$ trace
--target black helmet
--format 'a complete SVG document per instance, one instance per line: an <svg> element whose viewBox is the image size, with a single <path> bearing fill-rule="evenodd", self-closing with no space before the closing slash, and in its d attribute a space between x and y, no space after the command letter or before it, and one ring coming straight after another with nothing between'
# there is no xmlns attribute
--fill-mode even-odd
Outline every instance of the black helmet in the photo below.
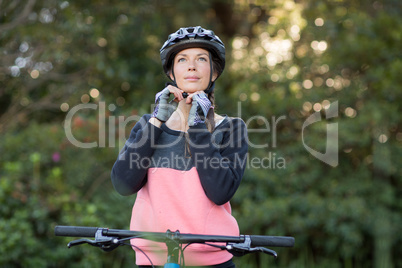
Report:
<svg viewBox="0 0 402 268"><path fill-rule="evenodd" d="M225 47L223 43L218 36L215 35L213 31L204 29L198 25L197 27L193 27L181 28L174 33L170 34L167 41L165 42L160 50L160 54L164 71L166 75L170 78L168 74L170 68L175 54L184 49L197 47L198 48L203 48L211 52L216 59L216 63L220 65L222 72L225 66ZM222 73L218 73L218 76Z"/></svg>

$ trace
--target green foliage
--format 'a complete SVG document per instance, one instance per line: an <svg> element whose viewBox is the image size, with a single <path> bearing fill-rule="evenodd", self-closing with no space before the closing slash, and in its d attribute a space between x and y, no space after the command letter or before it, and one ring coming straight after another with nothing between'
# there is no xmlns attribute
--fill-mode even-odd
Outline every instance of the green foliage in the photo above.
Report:
<svg viewBox="0 0 402 268"><path fill-rule="evenodd" d="M102 265L108 266L115 258L129 262L131 250L117 252L113 254L106 255L88 248L82 251L68 250L65 246L69 239L56 238L53 232L54 226L59 225L105 226L114 225L123 228L127 228L129 220L129 214L125 212L130 210L133 200L129 198L124 199L111 191L112 187L109 178L110 170L114 157L110 149L81 150L70 144L66 138L63 129L53 125L31 123L26 129L17 132L11 132L4 134L0 143L0 151L9 153L1 155L0 189L1 211L1 251L8 254L1 254L0 261L1 266L24 267L57 267L71 265L71 267L98 267ZM112 203L114 214L110 214ZM87 131L87 136L92 134Z"/></svg>
<svg viewBox="0 0 402 268"><path fill-rule="evenodd" d="M170 32L182 26L199 25L213 29L225 41L227 52L227 68L217 83L216 100L219 113L242 117L249 128L250 151L248 166L242 183L231 204L243 234L288 235L297 238L294 249L276 248L280 258L273 260L270 256L250 255L234 259L242 267L401 267L402 186L401 113L402 56L400 46L402 42L402 8L398 0L376 1L359 0L353 1L197 1L123 1L103 0L81 1L25 0L14 6L13 1L0 1L0 181L0 267L125 267L134 265L133 251L128 246L108 253L89 247L67 249L65 245L70 239L53 236L53 228L57 225L101 226L128 229L133 197L120 197L110 183L110 171L122 143L139 115L150 112L150 103L166 80L160 65L159 49ZM338 165L334 168L312 156L307 150L307 146L322 153L336 140L326 136L329 123L338 127ZM69 111L78 104L94 104L96 109L81 109L71 119L72 135L81 143L97 142L95 147L86 149L75 146L63 127ZM327 119L327 106L338 101L338 108L336 116ZM305 127L307 119L318 112L322 120Z"/></svg>

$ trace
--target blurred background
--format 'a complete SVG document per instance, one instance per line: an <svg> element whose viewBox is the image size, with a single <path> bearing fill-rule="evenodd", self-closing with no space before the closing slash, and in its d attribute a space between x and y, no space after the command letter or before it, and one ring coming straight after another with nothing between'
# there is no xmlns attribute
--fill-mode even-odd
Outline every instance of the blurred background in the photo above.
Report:
<svg viewBox="0 0 402 268"><path fill-rule="evenodd" d="M261 254L235 258L236 265L243 267L402 267L402 171L401 129L402 77L402 5L400 0L293 0L220 0L206 1L116 0L66 1L44 0L2 0L0 7L0 267L134 267L134 253L130 247L122 247L108 254L89 246L68 249L65 244L72 239L53 236L55 225L78 225L128 229L134 196L122 197L115 192L110 181L111 168L130 130L141 114L150 113L155 94L163 88L166 81L160 62L159 50L169 34L181 27L200 25L213 30L226 44L227 68L216 84L217 113L243 117L249 127L250 152L244 179L232 202L233 213L238 220L242 234L279 235L295 236L295 248L277 248L278 260ZM324 154L328 148L336 148L334 161L328 163L313 156L307 147ZM315 114L323 119L306 127L307 118ZM337 103L336 115L328 116L328 108ZM327 135L330 125L334 135Z"/></svg>

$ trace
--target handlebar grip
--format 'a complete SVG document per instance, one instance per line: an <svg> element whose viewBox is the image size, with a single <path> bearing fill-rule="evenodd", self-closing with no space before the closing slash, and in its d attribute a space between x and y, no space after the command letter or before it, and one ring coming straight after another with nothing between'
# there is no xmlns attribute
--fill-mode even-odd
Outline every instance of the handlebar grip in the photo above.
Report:
<svg viewBox="0 0 402 268"><path fill-rule="evenodd" d="M58 236L78 237L95 237L95 235L96 231L100 228L94 227L89 227L71 226L56 226L55 229L55 235Z"/></svg>
<svg viewBox="0 0 402 268"><path fill-rule="evenodd" d="M293 247L294 245L295 240L293 237L277 236L268 236L254 235L250 235L251 242L251 246L254 247L263 246L268 247L266 246L275 247Z"/></svg>

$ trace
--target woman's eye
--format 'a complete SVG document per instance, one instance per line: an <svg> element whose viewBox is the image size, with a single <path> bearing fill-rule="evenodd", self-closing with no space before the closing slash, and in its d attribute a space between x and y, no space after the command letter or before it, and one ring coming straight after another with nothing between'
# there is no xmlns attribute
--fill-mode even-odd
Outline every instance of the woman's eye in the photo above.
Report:
<svg viewBox="0 0 402 268"><path fill-rule="evenodd" d="M207 61L207 59L203 57L199 58L200 61Z"/></svg>
<svg viewBox="0 0 402 268"><path fill-rule="evenodd" d="M178 59L178 62L184 62L185 60L185 58L182 58Z"/></svg>

